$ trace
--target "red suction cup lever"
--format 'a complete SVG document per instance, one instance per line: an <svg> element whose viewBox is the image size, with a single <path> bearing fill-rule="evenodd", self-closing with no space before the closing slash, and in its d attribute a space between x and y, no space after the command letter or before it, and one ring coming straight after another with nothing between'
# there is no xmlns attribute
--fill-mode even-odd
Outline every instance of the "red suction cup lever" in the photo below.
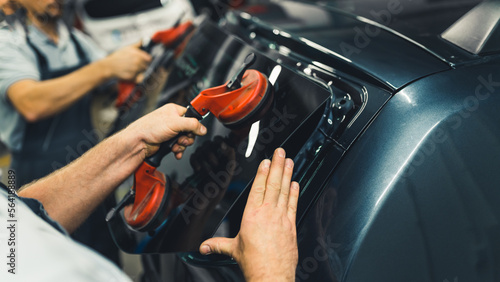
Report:
<svg viewBox="0 0 500 282"><path fill-rule="evenodd" d="M256 57L254 53L249 53L251 54L248 54L239 70L227 84L227 88L231 90L234 90L241 87L241 82L244 74L247 69L256 61Z"/></svg>

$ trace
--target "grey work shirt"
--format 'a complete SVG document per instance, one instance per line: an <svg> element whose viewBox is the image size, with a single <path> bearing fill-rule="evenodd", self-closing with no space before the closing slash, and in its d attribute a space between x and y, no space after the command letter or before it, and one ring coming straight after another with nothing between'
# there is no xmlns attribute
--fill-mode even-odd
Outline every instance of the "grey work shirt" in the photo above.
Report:
<svg viewBox="0 0 500 282"><path fill-rule="evenodd" d="M15 83L22 80L33 80L40 81L40 75L36 55L26 42L24 29L20 23L16 22L14 26L0 25L0 140L6 144L11 151L20 151L22 147L26 123L25 119L20 115L7 98L7 89ZM58 25L59 41L57 45L52 42L44 33L34 26L28 26L28 35L31 42L46 56L50 70L55 70L73 67L79 63L79 60L76 49L70 38L68 30L61 21ZM106 54L83 33L77 30L72 30L73 33L90 60L93 61L103 58Z"/></svg>
<svg viewBox="0 0 500 282"><path fill-rule="evenodd" d="M3 259L0 265L0 281L107 281L132 281L126 275L111 262L87 247L73 240L66 234L59 231L34 213L30 207L24 202L26 199L10 196L0 187L0 220L4 225L0 230L0 253ZM38 203L43 213L43 207L36 200L28 199ZM8 210L13 206L14 210Z"/></svg>

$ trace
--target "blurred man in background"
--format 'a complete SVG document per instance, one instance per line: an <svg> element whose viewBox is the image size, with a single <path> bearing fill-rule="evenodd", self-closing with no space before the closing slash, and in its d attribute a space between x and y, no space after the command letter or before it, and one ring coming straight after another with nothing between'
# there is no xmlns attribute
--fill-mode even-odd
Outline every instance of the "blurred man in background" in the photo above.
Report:
<svg viewBox="0 0 500 282"><path fill-rule="evenodd" d="M61 18L63 9L62 1L50 0L17 0L7 2L3 0L3 11L8 17L0 29L0 107L0 139L10 150L12 157L11 168L16 171L18 187L44 176L76 159L95 144L90 116L90 93L105 83L116 79L123 80L134 80L139 73L145 70L151 60L150 55L140 50L139 45L126 47L107 56L84 34L63 24ZM118 262L118 252L105 225L105 209L101 206L73 235L75 239L99 251L114 261Z"/></svg>

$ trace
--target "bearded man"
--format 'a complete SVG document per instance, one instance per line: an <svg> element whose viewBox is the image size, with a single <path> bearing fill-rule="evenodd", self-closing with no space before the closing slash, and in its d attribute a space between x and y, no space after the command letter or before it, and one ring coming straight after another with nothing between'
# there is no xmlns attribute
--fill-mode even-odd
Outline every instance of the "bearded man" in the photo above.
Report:
<svg viewBox="0 0 500 282"><path fill-rule="evenodd" d="M74 160L90 148L96 140L92 134L93 130L90 117L90 93L102 85L115 80L134 80L138 74L144 71L151 59L150 55L140 50L138 45L126 47L107 56L86 36L81 32L65 25L61 20L63 8L63 1L49 0L17 0L9 2L7 8L17 8L15 20L0 26L0 98L0 139L10 150L12 157L11 167L16 173L18 187L45 176ZM105 221L105 210L102 206L72 235L75 239L95 249L114 261L118 263L118 252L107 229Z"/></svg>

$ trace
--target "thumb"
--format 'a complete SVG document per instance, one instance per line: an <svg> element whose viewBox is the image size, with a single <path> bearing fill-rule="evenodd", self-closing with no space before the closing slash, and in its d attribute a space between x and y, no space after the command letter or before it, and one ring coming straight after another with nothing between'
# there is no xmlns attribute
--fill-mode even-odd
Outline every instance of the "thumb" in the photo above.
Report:
<svg viewBox="0 0 500 282"><path fill-rule="evenodd" d="M234 239L228 238L219 237L215 238L212 238L207 240L202 243L199 250L202 255L217 254L221 254L233 257L233 251L232 247L233 245Z"/></svg>
<svg viewBox="0 0 500 282"><path fill-rule="evenodd" d="M187 118L182 116L187 112L187 108L173 103L170 103L160 108L159 111L163 113L163 118L166 122L169 129L175 133L186 132L191 132L195 135L201 136L207 133L206 127L201 124L196 118ZM169 137L172 138L173 136Z"/></svg>
<svg viewBox="0 0 500 282"><path fill-rule="evenodd" d="M206 127L202 124L195 118L186 118L182 117L182 118L178 120L178 122L172 124L170 128L174 131L177 132L190 132L194 134L194 135L201 136L206 135L207 131Z"/></svg>

